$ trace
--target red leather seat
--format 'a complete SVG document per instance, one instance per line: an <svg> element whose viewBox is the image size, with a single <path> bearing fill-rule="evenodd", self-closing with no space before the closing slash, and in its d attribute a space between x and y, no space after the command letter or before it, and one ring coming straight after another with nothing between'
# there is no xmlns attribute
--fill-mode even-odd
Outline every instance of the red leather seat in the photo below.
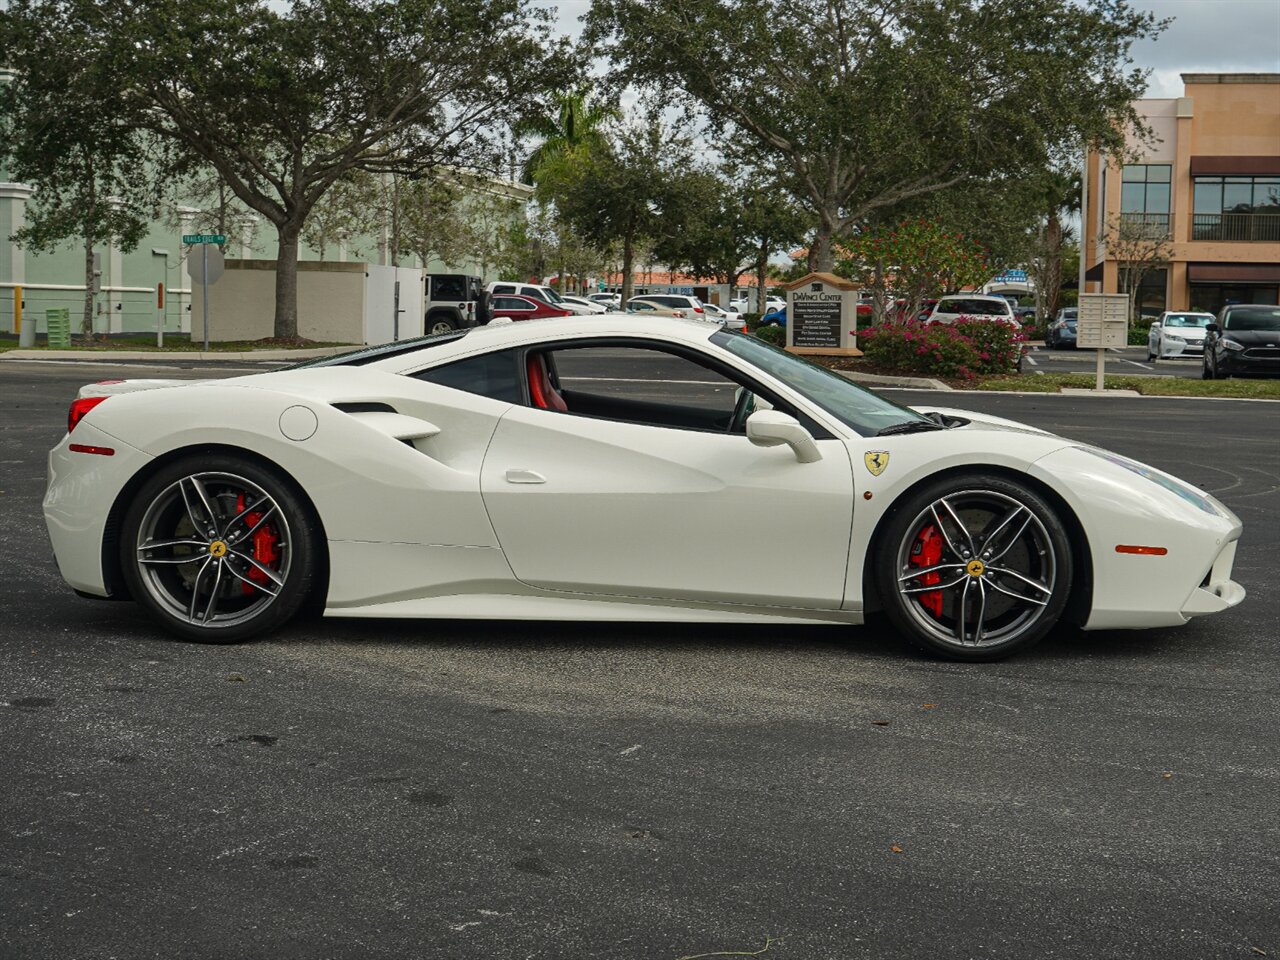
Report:
<svg viewBox="0 0 1280 960"><path fill-rule="evenodd" d="M527 373L531 402L536 407L564 412L569 409L563 398L551 381L544 356L540 354L530 354L527 359Z"/></svg>

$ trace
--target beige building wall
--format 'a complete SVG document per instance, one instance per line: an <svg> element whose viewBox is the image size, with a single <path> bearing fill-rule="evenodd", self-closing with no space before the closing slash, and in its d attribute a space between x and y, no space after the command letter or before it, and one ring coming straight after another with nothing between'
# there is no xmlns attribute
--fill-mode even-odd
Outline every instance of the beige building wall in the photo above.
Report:
<svg viewBox="0 0 1280 960"><path fill-rule="evenodd" d="M306 261L298 263L298 335L310 340L357 344L363 342L366 299L365 266L361 263ZM209 288L210 316L209 338L211 342L264 339L274 335L275 260L227 260L223 276ZM191 332L193 343L204 338L204 316L200 286L193 284Z"/></svg>
<svg viewBox="0 0 1280 960"><path fill-rule="evenodd" d="M1194 158L1246 158L1264 175L1280 175L1280 74L1183 74L1185 97L1138 101L1135 105L1155 134L1155 143L1130 142L1138 157L1132 162L1172 165L1169 217L1170 252L1165 300L1167 309L1188 309L1191 300L1190 265L1273 267L1280 273L1280 242L1244 241L1192 241L1194 202L1192 167ZM1104 239L1107 226L1121 209L1121 168L1092 153L1088 160L1088 194L1083 215L1083 256L1089 271L1085 292L1117 292L1119 282L1119 264L1108 256Z"/></svg>

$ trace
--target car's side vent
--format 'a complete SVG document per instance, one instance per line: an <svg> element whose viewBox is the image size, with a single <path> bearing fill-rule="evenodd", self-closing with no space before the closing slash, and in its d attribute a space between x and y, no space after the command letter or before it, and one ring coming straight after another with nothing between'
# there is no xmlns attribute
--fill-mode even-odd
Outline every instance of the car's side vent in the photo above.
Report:
<svg viewBox="0 0 1280 960"><path fill-rule="evenodd" d="M396 413L395 408L384 402L367 402L353 401L351 402L338 402L331 405L335 408L347 413L373 413L377 412Z"/></svg>

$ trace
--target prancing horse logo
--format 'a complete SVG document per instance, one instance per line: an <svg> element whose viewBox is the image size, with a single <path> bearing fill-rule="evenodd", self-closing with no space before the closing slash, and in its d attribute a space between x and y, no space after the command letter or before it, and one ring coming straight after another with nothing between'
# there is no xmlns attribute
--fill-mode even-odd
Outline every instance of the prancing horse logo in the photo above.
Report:
<svg viewBox="0 0 1280 960"><path fill-rule="evenodd" d="M890 456L889 452L885 451L873 451L864 453L864 461L867 468L873 476L879 476L887 468Z"/></svg>

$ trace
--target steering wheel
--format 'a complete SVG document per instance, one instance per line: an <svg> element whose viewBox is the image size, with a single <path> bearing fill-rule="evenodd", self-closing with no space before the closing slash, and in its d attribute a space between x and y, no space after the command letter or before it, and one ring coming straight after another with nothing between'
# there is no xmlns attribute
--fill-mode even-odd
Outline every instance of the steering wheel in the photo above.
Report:
<svg viewBox="0 0 1280 960"><path fill-rule="evenodd" d="M754 393L745 387L740 387L733 411L727 429L727 433L745 432L745 421L754 408Z"/></svg>

